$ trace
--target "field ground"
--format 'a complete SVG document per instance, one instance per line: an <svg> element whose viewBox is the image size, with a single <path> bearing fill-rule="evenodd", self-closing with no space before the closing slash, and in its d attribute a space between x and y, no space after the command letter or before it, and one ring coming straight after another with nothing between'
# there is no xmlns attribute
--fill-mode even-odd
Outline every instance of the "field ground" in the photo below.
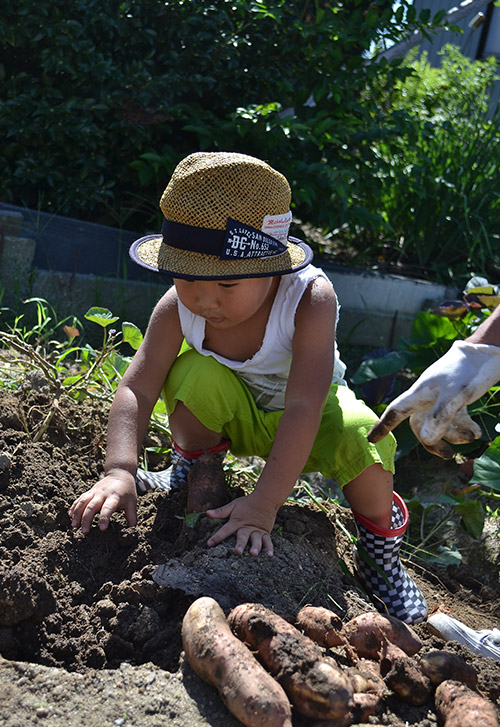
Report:
<svg viewBox="0 0 500 727"><path fill-rule="evenodd" d="M0 723L6 727L47 724L51 727L112 726L235 727L238 723L227 711L215 690L202 682L183 660L180 627L186 609L199 594L215 597L226 612L239 602L260 602L291 619L304 604L323 605L337 612L344 621L372 607L352 579L337 566L341 560L350 565L351 542L335 522L336 518L354 533L350 511L330 503L327 513L313 504L289 504L280 509L274 537L276 556L235 556L230 541L208 550L205 544L214 525L202 516L194 529L184 523L185 493L152 493L139 498L137 527L127 528L123 515L116 516L106 534L95 529L86 537L72 530L66 510L75 497L97 480L102 470L106 416L99 406L61 400L59 412L40 442L33 442L28 433L43 418L52 399L41 381L18 392L0 391L0 640L0 701L3 705ZM430 610L442 605L474 629L496 626L500 623L500 591L496 565L485 562L485 540L466 546L464 564L450 569L409 564L410 571L426 595ZM417 709L388 694L381 712L369 720L371 724L429 727L438 723L432 701ZM474 655L457 644L449 643L443 648L458 653L478 670L480 690L498 706L500 694L500 663ZM451 476L445 463L424 458L417 469L402 468L397 476L410 492L409 479L433 478L433 487ZM430 635L424 623L415 627L426 651L444 646L442 641ZM162 587L153 580L156 567L164 564ZM295 715L295 727L312 724Z"/></svg>

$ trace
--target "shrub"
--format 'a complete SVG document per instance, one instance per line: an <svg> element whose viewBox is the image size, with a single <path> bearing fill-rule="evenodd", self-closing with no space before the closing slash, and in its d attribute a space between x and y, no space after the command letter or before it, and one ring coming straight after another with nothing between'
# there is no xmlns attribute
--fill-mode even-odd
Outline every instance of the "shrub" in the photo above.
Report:
<svg viewBox="0 0 500 727"><path fill-rule="evenodd" d="M428 10L418 18L409 0L403 0L396 11L384 0L309 3L301 0L215 0L211 2L139 0L116 3L109 0L56 0L34 3L30 0L5 0L0 11L0 32L5 50L1 60L0 132L3 142L0 152L0 180L7 201L99 221L104 212L117 223L131 225L158 224L153 215L164 184L178 160L196 149L228 149L257 154L284 171L293 183L299 213L328 228L342 222L352 204L361 175L367 171L367 140L386 135L395 126L385 113L363 104L364 90L382 76L389 87L406 73L399 62L368 63L367 56L375 41L395 40L418 25L431 28ZM362 223L374 214L359 203L349 213Z"/></svg>
<svg viewBox="0 0 500 727"><path fill-rule="evenodd" d="M421 278L428 273L434 279L460 286L475 272L497 280L500 270L499 239L497 221L500 208L500 111L490 108L490 93L497 76L495 60L471 61L463 56L457 47L448 44L441 52L442 60L440 68L431 68L424 54L420 59L409 59L413 73L389 90L381 90L378 101L406 115L405 134L374 141L373 151L378 158L375 176L379 184L379 193L373 197L373 180L369 179L362 196L368 208L380 211L380 225L364 231L359 244L352 234L351 242L359 251L359 259L379 257L384 262L412 265Z"/></svg>

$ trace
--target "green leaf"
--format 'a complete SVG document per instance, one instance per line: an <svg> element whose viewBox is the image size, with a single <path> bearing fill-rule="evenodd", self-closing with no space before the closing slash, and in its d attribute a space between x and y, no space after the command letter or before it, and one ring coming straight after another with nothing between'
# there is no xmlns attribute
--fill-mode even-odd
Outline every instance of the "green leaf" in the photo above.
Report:
<svg viewBox="0 0 500 727"><path fill-rule="evenodd" d="M97 307L91 307L87 312L84 317L88 320L93 322L105 328L118 320L119 318L118 316L114 316L109 309Z"/></svg>
<svg viewBox="0 0 500 727"><path fill-rule="evenodd" d="M420 11L418 21L419 19L419 23L424 24L428 24L430 20L431 12L430 8L425 8Z"/></svg>
<svg viewBox="0 0 500 727"><path fill-rule="evenodd" d="M430 346L436 344L440 339L455 340L458 336L456 329L452 322L445 318L433 315L425 311L421 311L417 315L411 331L411 339L410 343L414 345L421 345Z"/></svg>
<svg viewBox="0 0 500 727"><path fill-rule="evenodd" d="M461 522L468 533L474 538L479 538L483 532L485 515L482 503L478 500L462 502L455 506L455 510L461 517Z"/></svg>
<svg viewBox="0 0 500 727"><path fill-rule="evenodd" d="M122 377L130 364L131 358L127 357L121 355L115 351L112 351L109 355L107 363L111 365L113 372L118 373L120 377Z"/></svg>
<svg viewBox="0 0 500 727"><path fill-rule="evenodd" d="M64 378L62 383L65 387L76 382L81 379L83 379L83 374L79 373L81 374L72 375Z"/></svg>
<svg viewBox="0 0 500 727"><path fill-rule="evenodd" d="M482 456L474 460L473 475L473 480L485 487L500 491L500 437L497 436Z"/></svg>
<svg viewBox="0 0 500 727"><path fill-rule="evenodd" d="M457 500L456 497L453 497L445 493L441 493L438 498L440 503L451 506L455 506L457 504Z"/></svg>
<svg viewBox="0 0 500 727"><path fill-rule="evenodd" d="M440 507L439 503L433 502L426 502L422 501L417 497L409 499L405 499L410 515L411 515L410 520L413 521L420 520L424 514L427 514L433 510ZM455 504L455 501L452 502Z"/></svg>
<svg viewBox="0 0 500 727"><path fill-rule="evenodd" d="M155 163L161 163L163 159L162 158L162 157L157 154L153 152L146 152L142 154L141 153L140 158Z"/></svg>
<svg viewBox="0 0 500 727"><path fill-rule="evenodd" d="M143 338L142 332L140 330L136 325L130 322L122 322L122 328L123 340L131 346L134 350L138 350L139 347L142 342Z"/></svg>
<svg viewBox="0 0 500 727"><path fill-rule="evenodd" d="M370 7L370 8L366 14L365 19L366 24L373 28L376 27L379 19L379 15L377 9L373 7Z"/></svg>
<svg viewBox="0 0 500 727"><path fill-rule="evenodd" d="M72 348L65 350L57 359L55 363L56 368L60 369L59 368L64 359L74 353L80 352L80 347L72 347Z"/></svg>
<svg viewBox="0 0 500 727"><path fill-rule="evenodd" d="M436 553L425 559L428 561L444 567L451 565L460 565L462 561L462 554L455 548L444 546L439 546Z"/></svg>
<svg viewBox="0 0 500 727"><path fill-rule="evenodd" d="M355 373L351 378L352 383L357 386L367 382L396 372L409 365L413 357L412 352L392 351L384 356L377 358L368 359L362 362Z"/></svg>
<svg viewBox="0 0 500 727"><path fill-rule="evenodd" d="M446 9L441 9L443 10L439 10L433 17L432 20L432 24L434 25L438 25L444 19L447 14L447 13Z"/></svg>
<svg viewBox="0 0 500 727"><path fill-rule="evenodd" d="M203 513L186 513L184 520L186 526L192 529L194 529L198 523L199 519Z"/></svg>

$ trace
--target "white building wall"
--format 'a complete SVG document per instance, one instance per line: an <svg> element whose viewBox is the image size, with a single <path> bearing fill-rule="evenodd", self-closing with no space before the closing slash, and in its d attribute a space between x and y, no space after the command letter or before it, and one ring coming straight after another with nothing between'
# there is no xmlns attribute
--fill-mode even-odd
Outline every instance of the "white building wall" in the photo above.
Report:
<svg viewBox="0 0 500 727"><path fill-rule="evenodd" d="M490 56L495 56L500 63L500 9L493 1L463 0L454 3L453 0L414 0L414 5L418 14L422 10L427 8L431 10L431 17L441 10L445 10L450 14L454 11L459 11L460 19L452 23L462 29L461 34L450 30L444 30L433 35L431 40L423 39L418 43L418 47L421 52L426 52L429 63L434 66L440 66L440 57L439 52L443 46L449 43L458 46L463 54L473 60ZM495 109L500 101L500 80L492 90L491 99L491 110Z"/></svg>
<svg viewBox="0 0 500 727"><path fill-rule="evenodd" d="M472 0L463 0L455 3L451 0L414 0L414 5L418 13L423 9L430 8L432 17L441 10L445 10L450 13L455 10L462 10L467 11L468 5L472 9L465 13L455 24L463 31L459 33L449 30L444 30L435 34L431 41L424 39L419 45L420 49L428 53L429 62L433 65L439 65L439 51L445 44L450 43L459 47L462 53L473 60L490 55L496 55L500 60L500 7L494 7L494 3L487 0L483 3L472 2Z"/></svg>

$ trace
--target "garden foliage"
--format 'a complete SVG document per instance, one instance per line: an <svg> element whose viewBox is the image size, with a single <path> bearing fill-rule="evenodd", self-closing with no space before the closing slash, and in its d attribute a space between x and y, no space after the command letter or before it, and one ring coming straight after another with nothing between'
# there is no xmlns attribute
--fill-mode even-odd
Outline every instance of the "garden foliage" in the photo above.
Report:
<svg viewBox="0 0 500 727"><path fill-rule="evenodd" d="M396 41L419 26L426 32L442 20L444 12L432 19L425 9L418 17L409 0L402 0L397 10L384 0L351 0L344 2L297 0L166 0L96 0L52 1L5 0L0 11L0 34L3 49L0 67L0 183L3 200L56 213L105 221L143 231L146 221L156 228L157 200L176 163L191 151L227 149L259 155L284 172L292 183L299 216L330 229L353 217L358 225L370 227L380 216L366 205L359 185L377 163L371 143L404 129L404 114L368 102L371 88L390 87L407 74L400 61L368 62L369 51L389 40Z"/></svg>
<svg viewBox="0 0 500 727"><path fill-rule="evenodd" d="M364 177L366 191L362 193L368 207L379 204L380 226L360 231L358 244L355 235L350 235L361 259L381 259L414 266L416 273L428 273L433 279L454 284L457 288L463 286L472 273L481 273L497 282L500 275L500 239L497 222L500 211L500 112L491 107L491 90L498 77L496 59L472 61L462 55L457 47L448 44L441 52L440 68L431 68L425 55L407 59L414 72L388 90L383 88L372 99L396 112L406 113L405 133L399 137L392 135L376 141L373 146L378 162L374 169L374 178Z"/></svg>
<svg viewBox="0 0 500 727"><path fill-rule="evenodd" d="M422 311L416 315L409 338L400 338L396 350L377 351L366 356L350 380L357 393L379 414L424 371L447 351L455 341L468 338L500 303L500 288L489 284L487 280L477 277L471 279L467 285L462 299L445 302L433 311ZM434 509L440 511L440 519L422 539L421 547L427 547L452 516L459 516L461 524L472 537L479 537L483 530L486 512L492 511L488 502L498 505L500 498L500 382L468 407L468 413L480 426L483 433L481 439L468 444L450 445L457 460L474 464L471 474L473 484L454 492L443 493L427 503L417 495L406 503L423 531L427 529L425 520ZM395 431L398 444L396 458L407 456L419 444L406 419ZM456 562L460 554L441 545L439 559L444 563Z"/></svg>
<svg viewBox="0 0 500 727"><path fill-rule="evenodd" d="M500 382L468 407L469 414L480 426L483 433L481 439L468 444L450 445L455 454L456 461L471 467L468 476L473 482L457 490L448 482L445 491L430 497L416 493L407 503L413 524L412 536L421 556L445 565L461 562L461 553L442 536L451 520L457 519L463 529L474 538L481 537L487 513L498 517L498 502L500 498ZM468 338L500 303L500 288L490 285L487 280L477 277L470 280L460 300L446 301L433 311L422 311L416 315L409 338L400 338L396 350L376 351L366 356L350 380L357 393L379 414L426 369L446 352L455 341ZM395 431L398 444L396 458L405 457L419 445L406 419Z"/></svg>
<svg viewBox="0 0 500 727"><path fill-rule="evenodd" d="M468 338L500 303L500 288L479 277L474 277L468 282L461 299L446 301L434 310L422 310L416 315L409 337L399 339L395 350L385 349L367 354L350 380L357 393L380 415L389 403L405 390L432 364L446 353L455 341ZM469 407L469 413L483 429L483 441L465 445L451 445L454 451L465 454L474 451L495 438L500 414L500 383ZM398 437L400 454L406 454L418 443L408 426L402 426Z"/></svg>

